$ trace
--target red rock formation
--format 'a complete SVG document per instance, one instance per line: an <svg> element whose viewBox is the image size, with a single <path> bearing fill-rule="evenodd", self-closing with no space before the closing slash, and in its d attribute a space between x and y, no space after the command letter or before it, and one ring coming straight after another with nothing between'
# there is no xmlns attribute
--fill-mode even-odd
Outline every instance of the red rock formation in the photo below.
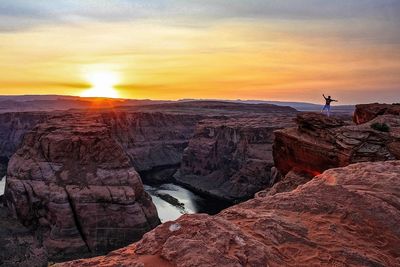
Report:
<svg viewBox="0 0 400 267"><path fill-rule="evenodd" d="M380 116L369 122L361 125L345 125L342 121L316 113L305 113L298 115L297 119L298 127L275 131L275 141L273 150L275 165L283 175L292 170L299 172L305 172L311 175L316 175L328 169L337 167L346 166L352 163L370 161L376 161L400 159L400 116L390 115ZM390 128L390 132L384 132L376 130L370 126L375 123L386 123Z"/></svg>
<svg viewBox="0 0 400 267"><path fill-rule="evenodd" d="M365 104L357 105L354 113L353 120L356 124L362 124L370 121L377 117L377 116L390 114L393 115L400 115L400 104L392 104L394 105L386 104L381 104L376 103L372 104Z"/></svg>
<svg viewBox="0 0 400 267"><path fill-rule="evenodd" d="M110 130L105 124L96 122L96 115L83 114L56 117L39 126L26 135L22 147L14 154L9 163L5 196L9 209L25 225L34 230L41 237L50 257L54 259L89 253L103 253L122 246L139 239L143 234L156 226L159 222L156 210L149 196L145 193L139 176L131 165L128 155L112 137Z"/></svg>
<svg viewBox="0 0 400 267"><path fill-rule="evenodd" d="M233 201L251 197L258 191L273 184L271 177L271 167L273 167L272 150L273 138L273 131L292 125L293 113L282 115L267 115L260 117L230 119L224 120L205 120L199 123L193 137L184 153L181 168L174 178L180 183L204 194L226 200Z"/></svg>
<svg viewBox="0 0 400 267"><path fill-rule="evenodd" d="M400 222L400 160L391 162L361 163L342 168L329 170L293 191L254 199L232 207L215 216L201 215L186 215L174 222L165 223L144 236L140 242L113 252L106 256L60 264L59 267L78 266L238 266L400 266L400 231L398 226Z"/></svg>

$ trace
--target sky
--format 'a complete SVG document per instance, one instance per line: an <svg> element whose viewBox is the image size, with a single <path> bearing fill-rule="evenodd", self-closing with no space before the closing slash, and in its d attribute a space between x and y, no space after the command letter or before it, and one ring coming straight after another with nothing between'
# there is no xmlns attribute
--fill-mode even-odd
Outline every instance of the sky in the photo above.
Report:
<svg viewBox="0 0 400 267"><path fill-rule="evenodd" d="M0 94L58 94L88 96L92 95L142 99L180 99L189 98L212 99L249 99L321 102L322 94L331 95L342 104L377 102L400 102L400 4L398 0L207 0L71 0L0 0Z"/></svg>

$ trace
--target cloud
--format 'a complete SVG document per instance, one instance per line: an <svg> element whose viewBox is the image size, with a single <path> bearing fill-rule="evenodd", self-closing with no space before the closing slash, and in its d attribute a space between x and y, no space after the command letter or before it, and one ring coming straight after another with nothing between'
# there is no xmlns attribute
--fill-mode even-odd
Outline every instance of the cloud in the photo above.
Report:
<svg viewBox="0 0 400 267"><path fill-rule="evenodd" d="M199 24L205 24L224 19L269 19L292 20L321 20L367 18L385 19L390 23L399 24L400 0L355 0L337 1L315 0L297 0L289 1L267 0L154 0L111 0L107 1L99 0L61 0L57 1L39 0L32 1L14 0L1 0L0 5L0 30L15 30L50 23L67 23L81 20L110 21L123 21L139 19L159 19L171 23L182 21Z"/></svg>

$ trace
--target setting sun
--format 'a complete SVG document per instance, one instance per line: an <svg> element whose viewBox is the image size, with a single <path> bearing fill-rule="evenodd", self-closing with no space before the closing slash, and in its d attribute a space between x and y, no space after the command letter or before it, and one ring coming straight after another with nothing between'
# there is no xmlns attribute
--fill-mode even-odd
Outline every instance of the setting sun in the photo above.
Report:
<svg viewBox="0 0 400 267"><path fill-rule="evenodd" d="M120 98L118 91L114 87L119 81L118 75L113 72L102 71L104 72L96 72L87 74L87 79L93 87L82 92L81 95L83 97L99 97L116 98Z"/></svg>

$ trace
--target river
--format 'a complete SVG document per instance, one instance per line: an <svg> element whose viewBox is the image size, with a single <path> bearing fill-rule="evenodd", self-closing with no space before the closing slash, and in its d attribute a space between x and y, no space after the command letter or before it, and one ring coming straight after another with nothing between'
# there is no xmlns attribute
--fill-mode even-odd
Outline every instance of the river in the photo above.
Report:
<svg viewBox="0 0 400 267"><path fill-rule="evenodd" d="M180 186L169 183L155 186L144 185L145 190L149 193L157 209L160 220L163 222L175 220L184 214L205 213L212 215L217 213L230 205L228 204L217 200L204 198Z"/></svg>
<svg viewBox="0 0 400 267"><path fill-rule="evenodd" d="M4 194L5 185L6 179L4 176L1 181L0 179L0 196Z"/></svg>
<svg viewBox="0 0 400 267"><path fill-rule="evenodd" d="M148 192L156 206L160 220L163 222L175 220L184 214L205 213L212 215L217 213L229 206L229 204L214 200L204 198L180 186L169 183L168 184L154 185L144 185L146 192ZM4 189L6 180L4 176L0 182L0 196L4 194Z"/></svg>

